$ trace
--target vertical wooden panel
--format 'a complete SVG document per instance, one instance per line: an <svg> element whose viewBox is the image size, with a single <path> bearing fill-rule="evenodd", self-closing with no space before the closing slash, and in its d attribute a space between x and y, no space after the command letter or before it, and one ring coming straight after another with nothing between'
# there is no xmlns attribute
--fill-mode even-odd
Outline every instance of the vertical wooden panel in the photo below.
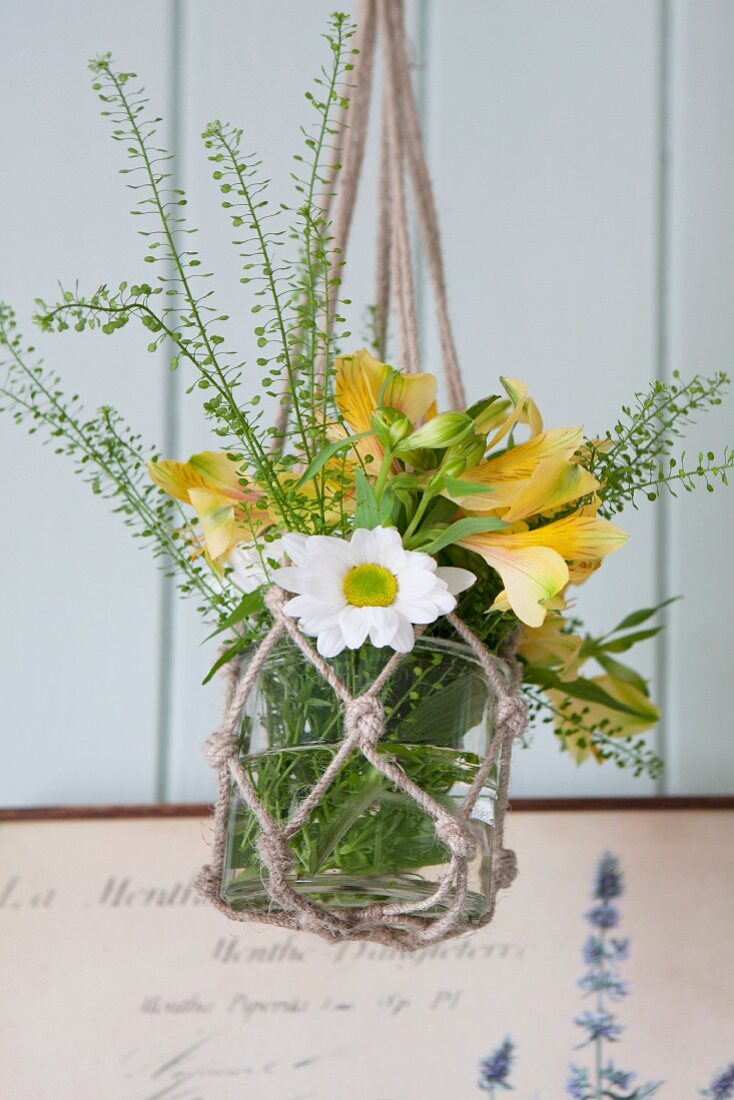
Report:
<svg viewBox="0 0 734 1100"><path fill-rule="evenodd" d="M671 254L669 327L670 369L679 369L684 378L698 371L708 375L722 369L730 374L734 339L734 130L732 119L734 96L734 7L725 0L677 0L672 6ZM668 722L670 793L714 793L731 791L734 780L734 744L730 690L733 652L734 590L730 579L734 537L734 503L731 489L720 488L715 494L700 493L670 503L670 592L686 597L671 608ZM699 450L719 450L734 441L734 399L730 398L691 432L688 450L695 463Z"/></svg>
<svg viewBox="0 0 734 1100"><path fill-rule="evenodd" d="M5 526L0 552L4 588L0 629L1 733L0 804L146 801L154 796L158 678L158 624L159 580L148 556L137 550L120 523L60 459L21 432L6 415L0 424ZM113 338L95 335L42 336L32 332L29 319L37 293L53 299L57 277L91 291L102 281L142 277L144 248L127 213L133 201L115 170L123 164L124 150L111 142L85 65L90 56L111 49L120 63L143 74L156 107L168 114L167 4L81 0L71 7L30 0L7 0L0 11L0 120L4 154L0 185L0 295L15 303L25 330L70 391L81 394L91 413L101 403L112 403L149 438L161 435L163 415L161 362L146 354L144 334L128 329Z"/></svg>
<svg viewBox="0 0 734 1100"><path fill-rule="evenodd" d="M626 1L613 4L571 0L549 5L533 0L457 0L452 5L430 2L428 106L430 158L441 214L453 319L469 393L475 399L496 390L499 373L527 380L549 425L583 424L591 435L610 426L620 407L654 375L657 50L655 4ZM649 604L654 590L653 516L643 512L622 517L632 544L605 564L602 575L578 592L578 609L593 630L610 629L627 610ZM516 754L515 794L649 793L652 784L588 763L581 772L554 748L548 729L539 730L531 752ZM428 367L437 368L437 341L433 335L426 346ZM638 660L647 674L653 667L651 648Z"/></svg>

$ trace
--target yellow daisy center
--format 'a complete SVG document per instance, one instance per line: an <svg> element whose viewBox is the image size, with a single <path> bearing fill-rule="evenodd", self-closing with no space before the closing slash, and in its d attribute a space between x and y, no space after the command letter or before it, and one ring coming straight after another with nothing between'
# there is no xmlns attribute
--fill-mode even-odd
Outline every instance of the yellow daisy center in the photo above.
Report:
<svg viewBox="0 0 734 1100"><path fill-rule="evenodd" d="M390 606L394 601L398 588L396 578L387 568L374 564L364 564L351 568L345 577L343 584L343 591L348 603L353 606L360 607L370 606L385 607Z"/></svg>

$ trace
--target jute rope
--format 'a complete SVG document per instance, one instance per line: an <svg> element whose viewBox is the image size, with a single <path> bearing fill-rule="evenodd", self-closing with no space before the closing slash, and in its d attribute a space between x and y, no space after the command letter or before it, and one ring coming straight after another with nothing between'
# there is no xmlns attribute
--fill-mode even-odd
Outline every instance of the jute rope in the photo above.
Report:
<svg viewBox="0 0 734 1100"><path fill-rule="evenodd" d="M336 194L336 180L339 173L338 197L332 222L331 259L327 278L329 302L324 331L332 334L339 296L338 279L345 264L364 159L373 86L376 39L381 40L383 89L379 163L375 295L377 352L383 359L386 355L389 306L393 301L399 337L401 365L407 372L419 371L420 361L406 177L410 180L426 266L433 290L449 403L454 408L464 408L467 403L449 315L439 225L407 56L402 0L362 0L354 43L357 51L348 105L340 109L335 128L341 135L325 178L323 217L329 219ZM291 410L291 397L286 391L281 397L276 423L278 430L285 433ZM323 349L318 355L315 370L317 381L324 385L327 363Z"/></svg>
<svg viewBox="0 0 734 1100"><path fill-rule="evenodd" d="M274 623L241 675L233 662L223 725L206 743L207 758L219 775L219 791L214 818L213 859L196 880L199 892L229 918L309 931L333 941L369 939L408 952L488 924L494 912L497 891L510 885L516 874L515 855L503 845L512 742L526 726L526 704L507 686L495 660L473 633L455 614L447 618L475 655L495 695L494 734L489 749L460 805L453 813L413 782L394 758L376 748L385 731L384 710L379 696L403 657L394 653L368 691L354 697L283 609L286 593L274 586L266 598ZM294 863L289 844L326 793L352 753L359 752L385 778L433 818L436 835L449 851L449 860L434 891L422 900L345 909L325 909L297 892L293 885ZM331 761L314 787L283 823L276 822L261 801L239 758L238 728L246 701L276 643L287 635L328 684L343 707L344 736ZM227 820L233 787L256 819L261 829L257 851L267 875L267 892L278 908L236 911L222 898ZM470 817L490 772L496 765L499 771L488 909L480 919L470 920L463 914L468 890L468 863L476 855L476 842L470 826Z"/></svg>

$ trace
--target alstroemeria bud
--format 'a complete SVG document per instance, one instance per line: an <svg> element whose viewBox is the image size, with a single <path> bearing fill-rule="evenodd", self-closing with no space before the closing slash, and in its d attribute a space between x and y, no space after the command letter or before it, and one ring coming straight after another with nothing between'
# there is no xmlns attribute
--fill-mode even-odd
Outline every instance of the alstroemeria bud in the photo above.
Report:
<svg viewBox="0 0 734 1100"><path fill-rule="evenodd" d="M447 412L438 415L417 429L408 436L400 446L399 451L421 449L444 449L456 444L474 432L474 420L465 413L457 412Z"/></svg>
<svg viewBox="0 0 734 1100"><path fill-rule="evenodd" d="M412 423L405 414L395 409L387 407L381 407L376 409L372 416L371 426L381 444L388 450L394 450L399 443L409 436L413 429Z"/></svg>
<svg viewBox="0 0 734 1100"><path fill-rule="evenodd" d="M480 463L484 457L487 445L486 436L481 434L474 434L473 436L463 441L461 445L461 454L465 462L465 471L470 470Z"/></svg>
<svg viewBox="0 0 734 1100"><path fill-rule="evenodd" d="M440 478L450 477L451 478L458 478L467 470L467 462L461 453L453 454L442 462L438 476Z"/></svg>

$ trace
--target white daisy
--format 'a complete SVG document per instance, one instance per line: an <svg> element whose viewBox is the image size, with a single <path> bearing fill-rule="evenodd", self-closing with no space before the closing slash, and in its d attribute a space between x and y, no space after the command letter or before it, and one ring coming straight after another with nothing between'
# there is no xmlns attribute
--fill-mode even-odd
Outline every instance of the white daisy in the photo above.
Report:
<svg viewBox="0 0 734 1100"><path fill-rule="evenodd" d="M267 567L269 561L277 566L285 552L280 539L259 546L255 543L241 543L232 550L227 560L227 564L231 570L227 578L240 590L247 595L270 581L270 572Z"/></svg>
<svg viewBox="0 0 734 1100"><path fill-rule="evenodd" d="M455 608L457 594L470 586L477 578L467 570L438 566L428 554L404 550L398 530L378 527L373 530L356 529L349 540L325 536L283 535L282 547L294 564L274 571L273 580L284 589L296 595L284 605L285 613L299 619L301 628L306 634L317 637L317 648L323 657L334 657L345 648L358 649L368 639L376 647L389 646L400 652L410 652L415 642L413 624L428 624Z"/></svg>

